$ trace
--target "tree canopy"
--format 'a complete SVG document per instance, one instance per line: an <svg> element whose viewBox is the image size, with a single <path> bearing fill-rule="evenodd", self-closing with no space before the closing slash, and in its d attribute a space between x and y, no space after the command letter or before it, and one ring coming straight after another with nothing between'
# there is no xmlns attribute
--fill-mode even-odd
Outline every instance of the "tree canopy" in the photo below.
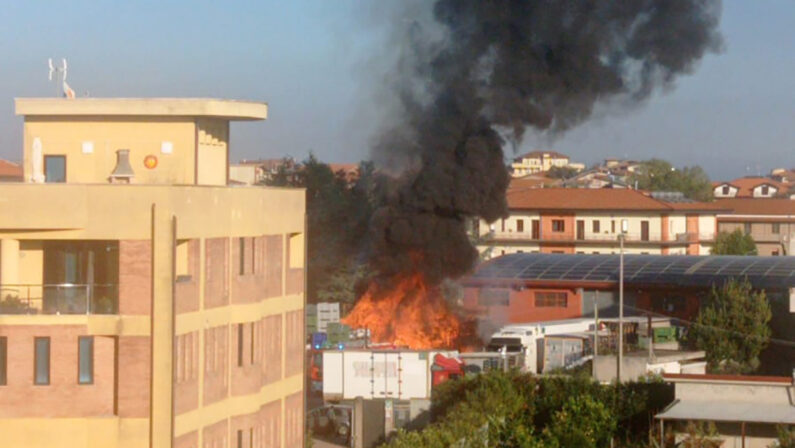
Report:
<svg viewBox="0 0 795 448"><path fill-rule="evenodd" d="M497 447L561 448L574 446L587 448L610 446L610 439L616 440L619 446L640 446L646 442L650 429L651 416L673 400L671 386L658 382L624 384L618 388L614 385L603 386L587 377L538 377L527 373L491 371L486 373L444 383L435 389L432 408L433 423L419 431L400 431L383 446L387 448L409 448L424 447L435 448L492 446Z"/></svg>
<svg viewBox="0 0 795 448"><path fill-rule="evenodd" d="M308 260L307 298L309 302L330 301L353 302L357 296L363 280L369 276L364 259L370 218L380 198L383 183L370 162L362 162L358 168L358 174L354 180L341 171L335 173L329 165L318 160L313 154L308 159L300 164L295 164L287 160L278 167L275 174L267 181L266 185L300 187L306 189L307 206Z"/></svg>
<svg viewBox="0 0 795 448"><path fill-rule="evenodd" d="M639 189L651 191L671 191L683 193L687 198L699 201L712 201L712 188L710 179L704 170L699 166L686 167L678 169L665 160L657 159L651 159L642 163L629 178L629 183L633 185L636 181Z"/></svg>
<svg viewBox="0 0 795 448"><path fill-rule="evenodd" d="M744 374L752 372L759 367L759 355L768 345L771 335L770 321L772 317L771 309L764 291L754 291L747 280L740 281L732 279L721 287L713 287L708 305L701 310L694 325L690 328L688 338L692 340L696 347L705 351L709 370L713 373L721 373Z"/></svg>
<svg viewBox="0 0 795 448"><path fill-rule="evenodd" d="M741 230L742 229L738 229L730 233L728 232L719 232L716 238L715 243L710 252L714 255L757 255L758 253L756 245L752 237Z"/></svg>

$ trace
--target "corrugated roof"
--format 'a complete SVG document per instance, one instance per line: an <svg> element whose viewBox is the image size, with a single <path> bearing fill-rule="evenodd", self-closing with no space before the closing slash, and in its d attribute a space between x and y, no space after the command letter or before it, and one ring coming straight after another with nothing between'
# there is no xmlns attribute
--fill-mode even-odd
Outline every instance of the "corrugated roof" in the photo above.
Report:
<svg viewBox="0 0 795 448"><path fill-rule="evenodd" d="M774 404L750 402L704 401L687 400L676 402L655 417L666 420L695 420L725 422L748 422L778 424L795 424L795 406L784 404Z"/></svg>

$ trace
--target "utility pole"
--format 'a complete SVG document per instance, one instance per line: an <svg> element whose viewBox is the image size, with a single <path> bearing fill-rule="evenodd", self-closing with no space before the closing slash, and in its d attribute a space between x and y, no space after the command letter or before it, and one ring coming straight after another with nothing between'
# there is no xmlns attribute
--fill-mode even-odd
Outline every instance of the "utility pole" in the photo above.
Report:
<svg viewBox="0 0 795 448"><path fill-rule="evenodd" d="M594 290L594 339L593 348L592 371L592 376L595 380L596 376L596 365L598 353L598 302L598 290Z"/></svg>
<svg viewBox="0 0 795 448"><path fill-rule="evenodd" d="M619 273L619 308L618 339L617 372L617 384L621 385L622 375L623 351L623 334L624 288L624 243L625 235L627 231L628 223L627 219L622 219L621 224L621 232L618 237L620 246Z"/></svg>

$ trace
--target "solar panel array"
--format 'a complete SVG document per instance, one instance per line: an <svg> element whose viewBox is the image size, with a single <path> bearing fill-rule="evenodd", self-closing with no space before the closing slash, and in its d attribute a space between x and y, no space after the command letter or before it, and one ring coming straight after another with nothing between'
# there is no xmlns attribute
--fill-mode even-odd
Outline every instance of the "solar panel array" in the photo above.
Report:
<svg viewBox="0 0 795 448"><path fill-rule="evenodd" d="M719 256L643 255L624 255L624 284L637 285L697 286L708 287L714 284L721 284L730 278L748 279L756 288L782 289L795 287L795 257ZM527 281L572 282L617 282L619 278L619 255L581 255L518 253L498 257L480 266L472 277L480 280L495 279Z"/></svg>

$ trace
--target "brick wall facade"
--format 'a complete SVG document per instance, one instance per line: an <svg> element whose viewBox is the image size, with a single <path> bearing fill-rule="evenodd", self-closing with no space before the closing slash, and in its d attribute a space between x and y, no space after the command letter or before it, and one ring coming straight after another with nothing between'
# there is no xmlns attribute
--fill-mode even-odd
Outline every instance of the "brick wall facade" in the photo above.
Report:
<svg viewBox="0 0 795 448"><path fill-rule="evenodd" d="M119 244L119 313L123 315L149 315L151 311L151 243L147 240L121 240Z"/></svg>

